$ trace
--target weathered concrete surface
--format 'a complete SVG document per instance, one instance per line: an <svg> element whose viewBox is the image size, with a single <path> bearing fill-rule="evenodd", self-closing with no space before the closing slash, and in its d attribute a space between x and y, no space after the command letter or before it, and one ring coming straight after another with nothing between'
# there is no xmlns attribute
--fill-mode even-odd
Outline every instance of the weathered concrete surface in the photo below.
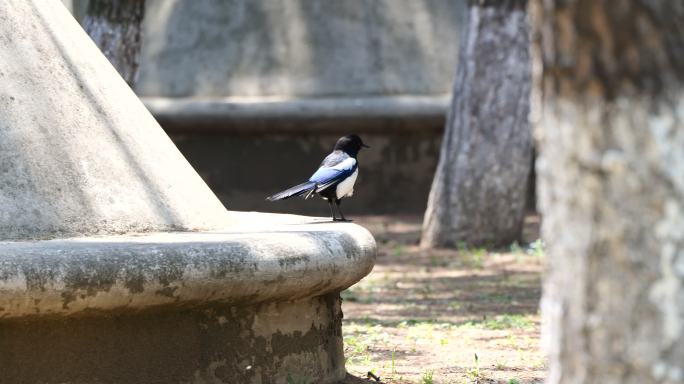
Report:
<svg viewBox="0 0 684 384"><path fill-rule="evenodd" d="M75 317L46 317L27 319L2 320L0 328L0 384L43 383L96 384L103 383L158 384L179 383L209 384L288 383L288 375L296 383L336 383L345 376L341 326L340 296L333 294L296 301L235 306L217 305L179 311L160 312L154 311L135 314Z"/></svg>
<svg viewBox="0 0 684 384"><path fill-rule="evenodd" d="M354 224L322 223L321 219L250 213L228 213L64 8L59 0L8 0L0 4L0 181L0 383L286 383L289 379L320 383L336 382L344 377L339 291L358 281L372 269L376 247L371 234Z"/></svg>
<svg viewBox="0 0 684 384"><path fill-rule="evenodd" d="M59 1L8 0L0 2L0 168L0 240L45 238L63 236L221 227L227 224L224 207L190 166L153 118Z"/></svg>
<svg viewBox="0 0 684 384"><path fill-rule="evenodd" d="M229 0L182 1L178 0L148 0L143 25L143 45L140 70L136 90L142 96L186 97L267 96L283 96L301 97L418 94L449 94L457 52L458 25L466 2L447 0L373 0L312 2L305 0L275 1Z"/></svg>
<svg viewBox="0 0 684 384"><path fill-rule="evenodd" d="M219 231L209 232L159 233L144 235L77 238L30 242L0 242L0 318L98 313L116 313L169 306L179 309L217 302L231 304L252 304L268 301L290 301L344 290L369 273L374 263L375 243L371 234L361 227L350 223L331 223L328 219L283 215L230 212L234 220L241 223Z"/></svg>

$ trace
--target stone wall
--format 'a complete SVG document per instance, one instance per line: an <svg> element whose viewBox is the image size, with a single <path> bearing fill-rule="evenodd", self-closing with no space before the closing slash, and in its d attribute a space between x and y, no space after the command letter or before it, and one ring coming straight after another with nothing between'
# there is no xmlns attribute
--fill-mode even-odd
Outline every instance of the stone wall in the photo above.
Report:
<svg viewBox="0 0 684 384"><path fill-rule="evenodd" d="M314 171L339 135L332 133L307 132L262 135L185 132L170 135L177 146L216 194L231 209L267 211L274 212L293 212L325 216L329 215L328 205L320 199L303 200L299 198L276 202L267 202L264 197L306 180ZM342 203L343 212L352 214L375 213L422 213L425 208L435 165L439 152L441 135L429 131L425 133L419 131L397 134L365 134L362 139L373 147L359 154L360 171L353 197Z"/></svg>
<svg viewBox="0 0 684 384"><path fill-rule="evenodd" d="M230 210L265 210L326 214L326 205L285 202L276 206L265 202L262 197L308 177L339 136L352 132L360 134L373 148L361 156L361 176L354 201L344 205L350 212L363 213L403 212L423 213L437 160L456 60L460 22L466 2L446 0L260 1L248 0L147 0L140 71L135 90L190 161ZM72 0L76 9L83 11L84 0Z"/></svg>
<svg viewBox="0 0 684 384"><path fill-rule="evenodd" d="M449 94L457 52L456 25L461 13L458 0L356 0L352 1L264 0L210 0L192 1L170 0L148 0L143 28L143 48L139 77L136 89L140 96L193 97L301 97L418 94L442 95Z"/></svg>

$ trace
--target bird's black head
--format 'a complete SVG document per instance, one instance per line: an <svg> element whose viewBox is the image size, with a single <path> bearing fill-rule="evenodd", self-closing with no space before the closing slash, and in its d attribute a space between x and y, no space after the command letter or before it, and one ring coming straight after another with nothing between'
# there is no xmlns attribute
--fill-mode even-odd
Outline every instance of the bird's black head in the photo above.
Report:
<svg viewBox="0 0 684 384"><path fill-rule="evenodd" d="M369 148L369 146L363 143L363 142L359 136L355 134L351 134L342 137L338 140L333 150L341 150L353 157L356 157L361 148Z"/></svg>

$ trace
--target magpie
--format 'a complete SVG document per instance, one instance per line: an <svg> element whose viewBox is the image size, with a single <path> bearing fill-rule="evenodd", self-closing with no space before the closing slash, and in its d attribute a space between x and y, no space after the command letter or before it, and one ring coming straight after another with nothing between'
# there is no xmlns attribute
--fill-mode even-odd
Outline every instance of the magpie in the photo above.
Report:
<svg viewBox="0 0 684 384"><path fill-rule="evenodd" d="M361 148L369 148L358 135L350 134L338 139L332 152L326 156L315 173L305 182L265 198L270 201L284 200L296 196L302 196L306 199L316 194L328 201L333 221L347 221L340 209L341 199L353 195L353 188L358 175L358 165L357 156ZM336 218L333 203L337 206L340 218Z"/></svg>

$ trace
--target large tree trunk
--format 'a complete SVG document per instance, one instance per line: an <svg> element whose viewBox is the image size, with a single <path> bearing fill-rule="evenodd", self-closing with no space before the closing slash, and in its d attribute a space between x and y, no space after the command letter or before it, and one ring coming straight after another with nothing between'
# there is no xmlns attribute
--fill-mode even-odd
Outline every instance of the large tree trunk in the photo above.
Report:
<svg viewBox="0 0 684 384"><path fill-rule="evenodd" d="M141 47L141 24L144 14L144 0L90 0L83 22L83 27L104 54L130 86L134 87L139 65L139 55Z"/></svg>
<svg viewBox="0 0 684 384"><path fill-rule="evenodd" d="M535 58L535 101L534 115L538 128L540 155L537 168L540 185L540 205L543 217L543 235L548 245L548 267L542 303L545 334L550 357L549 383L684 383L684 88L684 7L681 1L655 0L588 1L574 0L534 0Z"/></svg>
<svg viewBox="0 0 684 384"><path fill-rule="evenodd" d="M520 238L524 216L532 149L529 121L530 71L528 24L526 9L527 0L482 1L472 0L469 4L467 18L462 36L452 104L444 136L440 159L433 183L424 220L422 243L423 247L447 247L465 243L476 245L510 244Z"/></svg>

